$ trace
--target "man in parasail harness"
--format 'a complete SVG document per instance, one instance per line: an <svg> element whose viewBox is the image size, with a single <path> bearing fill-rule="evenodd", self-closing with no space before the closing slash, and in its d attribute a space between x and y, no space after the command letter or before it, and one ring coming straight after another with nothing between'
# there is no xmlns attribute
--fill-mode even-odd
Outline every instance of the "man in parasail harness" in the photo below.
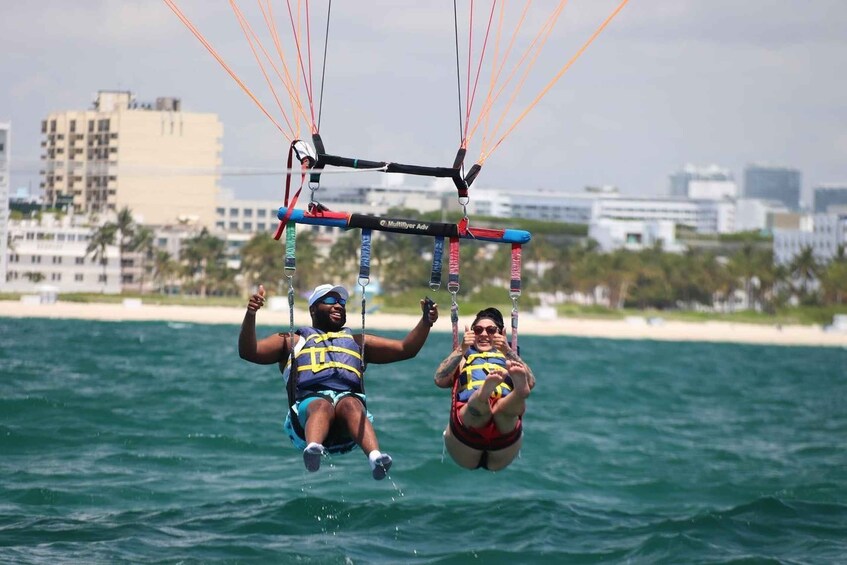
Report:
<svg viewBox="0 0 847 565"><path fill-rule="evenodd" d="M438 315L437 305L430 306L421 300L423 316L403 340L385 338L370 334L354 334L345 326L348 292L344 287L324 284L315 288L308 301L313 326L298 329L293 336L280 332L257 341L255 327L256 312L264 305L265 290L262 284L249 300L238 341L239 354L242 359L259 364L278 363L287 381L289 411L285 427L293 444L303 451L304 464L309 472L319 470L322 457L328 453L345 453L358 445L368 458L374 479L384 479L393 462L389 454L381 452L366 404L363 383L364 370L368 363L384 364L414 358L423 346Z"/></svg>
<svg viewBox="0 0 847 565"><path fill-rule="evenodd" d="M466 326L462 343L443 360L436 371L434 379L436 386L453 390L449 423L443 434L446 449L457 464L468 469L484 468L493 471L505 468L516 458L522 445L522 421L527 399L536 381L529 368L510 347L506 339L502 314L495 308L486 308L477 314L469 330Z"/></svg>

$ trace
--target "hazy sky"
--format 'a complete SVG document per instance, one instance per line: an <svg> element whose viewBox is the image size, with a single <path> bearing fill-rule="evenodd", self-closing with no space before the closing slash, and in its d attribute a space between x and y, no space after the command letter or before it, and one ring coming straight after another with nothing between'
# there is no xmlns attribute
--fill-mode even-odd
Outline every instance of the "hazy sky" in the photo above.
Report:
<svg viewBox="0 0 847 565"><path fill-rule="evenodd" d="M612 184L631 196L666 194L669 175L687 163L728 167L741 185L744 165L752 162L793 167L802 171L804 190L824 182L847 182L847 3L843 0L633 0L486 162L472 196L493 188L546 188L573 192L587 185ZM184 111L217 112L224 126L223 159L225 168L283 168L288 142L163 3L157 0L36 0L4 3L1 21L0 120L12 123L12 187L37 186L41 121L49 112L89 108L98 90L131 90L143 103L164 95L182 98ZM452 0L336 0L332 6L321 128L328 152L353 157L440 166L449 166L458 146L459 130ZM227 1L183 0L177 3L269 109L276 109ZM570 0L522 92L532 98L616 6L617 0ZM281 177L224 176L222 184L244 198L281 198ZM321 67L326 2L312 2L318 29L313 29L315 68ZM281 35L290 31L285 1L273 3ZM362 182L362 175L326 176L324 186ZM239 4L258 26L256 3L244 0ZM536 0L534 14L550 11L552 0ZM472 142L468 164L480 154ZM488 2L477 1L478 18ZM467 32L460 31L464 51Z"/></svg>

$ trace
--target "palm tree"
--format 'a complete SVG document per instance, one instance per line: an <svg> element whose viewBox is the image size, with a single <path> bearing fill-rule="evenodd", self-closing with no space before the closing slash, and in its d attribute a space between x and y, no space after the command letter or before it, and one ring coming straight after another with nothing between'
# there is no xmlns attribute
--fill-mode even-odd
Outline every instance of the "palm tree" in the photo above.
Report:
<svg viewBox="0 0 847 565"><path fill-rule="evenodd" d="M271 281L275 283L281 281L285 276L283 259L284 247L269 234L265 232L256 233L240 250L241 260L241 271L245 279L245 292L256 283L260 282L270 286Z"/></svg>
<svg viewBox="0 0 847 565"><path fill-rule="evenodd" d="M845 296L847 296L847 253L844 245L839 245L835 255L820 275L821 284L824 292L824 299L828 302L839 306L844 303Z"/></svg>
<svg viewBox="0 0 847 565"><path fill-rule="evenodd" d="M109 222L107 222L95 230L86 249L86 256L91 256L93 260L99 261L103 269L102 280L104 293L107 282L107 248L115 244L117 225Z"/></svg>
<svg viewBox="0 0 847 565"><path fill-rule="evenodd" d="M821 268L814 255L814 250L809 245L801 249L800 253L793 258L789 265L789 270L793 279L799 285L795 288L799 293L803 301L809 299L814 300L814 297L810 295L814 284L819 278Z"/></svg>
<svg viewBox="0 0 847 565"><path fill-rule="evenodd" d="M221 239L210 234L205 226L199 234L185 241L181 251L181 258L184 263L184 274L192 286L196 285L198 294L203 298L207 297L208 283L207 275L214 272L216 268L225 263L225 242Z"/></svg>
<svg viewBox="0 0 847 565"><path fill-rule="evenodd" d="M124 270L127 252L131 247L131 243L136 229L136 225L133 220L132 213L128 207L124 207L118 212L115 224L117 231L117 239L119 247L120 257L120 279L122 284L124 280Z"/></svg>
<svg viewBox="0 0 847 565"><path fill-rule="evenodd" d="M154 262L153 267L153 277L154 283L161 293L167 287L179 270L178 265L167 251L161 250L155 250L153 257Z"/></svg>
<svg viewBox="0 0 847 565"><path fill-rule="evenodd" d="M139 280L139 292L143 293L144 280L147 270L147 261L153 258L153 254L155 249L155 238L153 230L146 226L136 226L133 237L129 244L129 249L134 252L138 252L141 257L141 272Z"/></svg>
<svg viewBox="0 0 847 565"><path fill-rule="evenodd" d="M360 246L361 240L357 231L349 231L339 236L330 250L326 270L327 274L334 280L340 281L347 280L358 270L357 263L360 252Z"/></svg>

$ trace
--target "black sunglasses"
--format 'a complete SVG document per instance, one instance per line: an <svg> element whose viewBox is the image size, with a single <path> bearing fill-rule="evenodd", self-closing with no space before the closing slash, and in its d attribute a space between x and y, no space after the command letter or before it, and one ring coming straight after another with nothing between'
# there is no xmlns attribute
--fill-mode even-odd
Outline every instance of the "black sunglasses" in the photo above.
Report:
<svg viewBox="0 0 847 565"><path fill-rule="evenodd" d="M320 301L322 304L331 305L340 304L341 306L345 306L348 300L341 298L337 298L333 296L328 296L321 299Z"/></svg>
<svg viewBox="0 0 847 565"><path fill-rule="evenodd" d="M481 335L485 331L489 335L493 335L498 333L499 329L495 326L490 326L484 327L478 326L474 326L473 331L475 335Z"/></svg>

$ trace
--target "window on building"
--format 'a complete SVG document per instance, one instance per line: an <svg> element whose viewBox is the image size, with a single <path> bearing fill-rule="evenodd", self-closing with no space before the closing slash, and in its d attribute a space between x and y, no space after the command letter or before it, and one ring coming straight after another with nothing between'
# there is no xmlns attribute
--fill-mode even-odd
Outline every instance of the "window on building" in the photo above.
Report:
<svg viewBox="0 0 847 565"><path fill-rule="evenodd" d="M52 273L51 278L52 281L57 282L61 281L61 273Z"/></svg>
<svg viewBox="0 0 847 565"><path fill-rule="evenodd" d="M100 274L98 277L98 282L102 283L106 283L107 281L107 276L103 274Z"/></svg>
<svg viewBox="0 0 847 565"><path fill-rule="evenodd" d="M53 264L62 264L62 257L60 256L54 256L52 259Z"/></svg>
<svg viewBox="0 0 847 565"><path fill-rule="evenodd" d="M36 255L32 257L32 261L30 261L34 264L40 264L41 262L42 257L37 255Z"/></svg>
<svg viewBox="0 0 847 565"><path fill-rule="evenodd" d="M75 260L75 264L78 265L83 265L85 261L85 258L83 257L76 257Z"/></svg>
<svg viewBox="0 0 847 565"><path fill-rule="evenodd" d="M251 209L244 209L243 214L244 217L247 218L251 218L253 215L253 210Z"/></svg>
<svg viewBox="0 0 847 565"><path fill-rule="evenodd" d="M229 212L231 216L238 216L239 210L238 208L230 208Z"/></svg>
<svg viewBox="0 0 847 565"><path fill-rule="evenodd" d="M267 225L264 223L258 223L257 226L257 230L260 231L264 231L267 229Z"/></svg>
<svg viewBox="0 0 847 565"><path fill-rule="evenodd" d="M257 210L257 215L259 218L263 218L267 217L267 211L264 209L261 209Z"/></svg>
<svg viewBox="0 0 847 565"><path fill-rule="evenodd" d="M78 273L74 275L74 281L77 282L81 282L85 279L84 278L83 274Z"/></svg>
<svg viewBox="0 0 847 565"><path fill-rule="evenodd" d="M215 225L216 228L219 229L223 230L225 227L225 222L223 221L217 221Z"/></svg>
<svg viewBox="0 0 847 565"><path fill-rule="evenodd" d="M223 207L220 207L216 208L216 213L218 216L222 216L225 214L225 210Z"/></svg>
<svg viewBox="0 0 847 565"><path fill-rule="evenodd" d="M230 222L229 225L229 229L232 230L237 230L238 228L238 223L236 222Z"/></svg>
<svg viewBox="0 0 847 565"><path fill-rule="evenodd" d="M252 222L244 222L243 227L244 230L247 231L252 231Z"/></svg>

